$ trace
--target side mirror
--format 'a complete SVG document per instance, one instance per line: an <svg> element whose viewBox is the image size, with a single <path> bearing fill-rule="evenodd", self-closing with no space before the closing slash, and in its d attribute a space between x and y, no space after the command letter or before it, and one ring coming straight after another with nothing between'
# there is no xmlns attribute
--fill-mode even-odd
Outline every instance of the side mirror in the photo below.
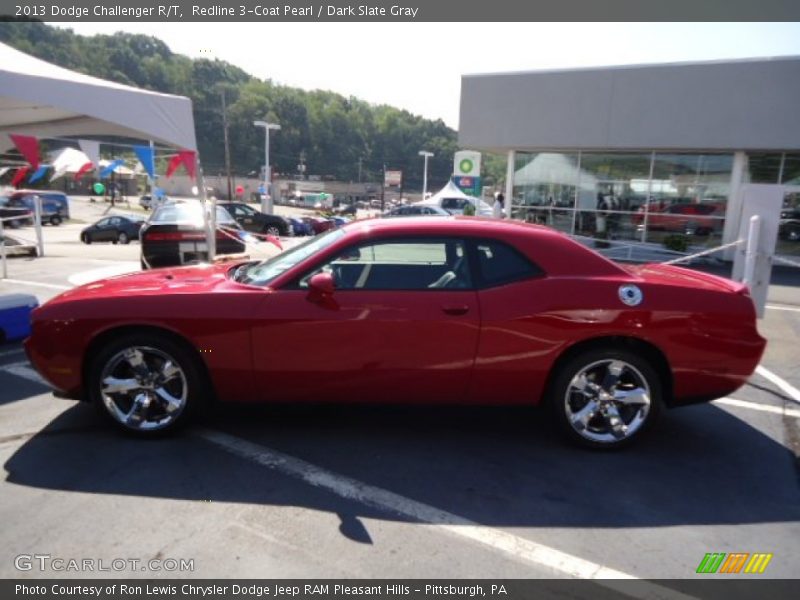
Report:
<svg viewBox="0 0 800 600"><path fill-rule="evenodd" d="M320 272L311 277L308 283L309 289L311 293L324 297L328 297L334 294L335 286L334 280L332 274L327 272Z"/></svg>

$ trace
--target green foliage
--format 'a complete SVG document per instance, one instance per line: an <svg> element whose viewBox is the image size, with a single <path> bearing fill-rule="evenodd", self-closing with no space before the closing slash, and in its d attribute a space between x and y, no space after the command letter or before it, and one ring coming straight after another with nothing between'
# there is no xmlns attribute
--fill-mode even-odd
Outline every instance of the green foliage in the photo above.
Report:
<svg viewBox="0 0 800 600"><path fill-rule="evenodd" d="M681 234L670 234L664 238L662 242L665 248L678 252L686 252L689 244L689 239L687 235Z"/></svg>
<svg viewBox="0 0 800 600"><path fill-rule="evenodd" d="M464 208L463 213L466 216L473 216L476 214L476 210L474 205L472 203L468 203Z"/></svg>
<svg viewBox="0 0 800 600"><path fill-rule="evenodd" d="M429 161L429 187L433 189L447 182L452 172L453 153L458 149L456 133L440 120L432 121L389 106L370 104L356 98L318 90L309 92L257 79L231 64L220 60L192 59L172 53L163 42L153 37L119 32L112 35L79 36L70 30L57 29L38 22L0 21L0 41L55 64L101 78L156 91L187 96L192 99L199 150L206 174L224 172L224 153L221 96L224 90L226 98L232 166L238 175L258 173L264 161L264 132L252 124L253 120L266 120L281 123L281 130L270 137L270 155L275 171L295 175L303 152L308 174L317 174L347 181L358 181L360 160L361 181L380 182L383 168L403 170L405 189L421 189L423 160L417 153L423 149L435 153ZM489 179L504 179L505 157L487 159L485 170Z"/></svg>

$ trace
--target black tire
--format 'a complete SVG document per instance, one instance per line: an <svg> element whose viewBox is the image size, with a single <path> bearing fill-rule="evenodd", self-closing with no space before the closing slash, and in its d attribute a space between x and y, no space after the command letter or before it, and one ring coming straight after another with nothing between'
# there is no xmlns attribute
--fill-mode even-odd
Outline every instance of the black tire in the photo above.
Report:
<svg viewBox="0 0 800 600"><path fill-rule="evenodd" d="M81 236L81 240L83 243L88 245L92 243L92 240L90 235L84 232Z"/></svg>
<svg viewBox="0 0 800 600"><path fill-rule="evenodd" d="M123 231L122 231L118 233L117 241L121 244L128 244L130 243L130 239L128 235Z"/></svg>
<svg viewBox="0 0 800 600"><path fill-rule="evenodd" d="M115 426L126 433L143 438L160 436L179 429L192 419L202 406L207 403L209 386L197 356L183 344L167 336L156 333L137 333L122 336L107 343L90 359L87 381L89 397L99 412ZM144 411L146 418L152 417L157 424L151 428L144 428L142 424L145 420L140 420L138 424L126 424L113 414L118 411L108 407L107 400L113 403L124 412L131 395L138 395L146 390L138 388L130 392L104 396L101 381L104 376L122 378L126 372L131 380L134 373L125 359L118 363L121 352L132 348L147 349L164 357L144 353L151 373L157 373L160 365L166 364L165 356L175 365L182 375L178 380L172 379L160 387L175 395L179 388L183 397L181 407L172 414L166 411L166 403L152 393L150 404ZM164 423L159 425L158 416L164 412Z"/></svg>
<svg viewBox="0 0 800 600"><path fill-rule="evenodd" d="M269 235L275 236L279 236L283 235L279 226L274 224L267 224L264 229L264 234Z"/></svg>
<svg viewBox="0 0 800 600"><path fill-rule="evenodd" d="M587 351L570 359L559 368L548 389L548 404L553 417L563 434L571 441L585 447L606 450L624 447L639 440L644 432L658 420L663 405L663 384L657 372L647 360L626 350L609 347ZM633 393L637 390L650 390L646 395L650 404L625 405L613 402L603 404L600 397L591 397L577 390L579 386L573 385L573 381L579 381L578 376L584 373L589 384L583 389L588 390L589 385L603 384L611 372L610 365L625 365L616 385L607 389L601 385L597 389L612 390L612 394ZM603 407L592 413L592 409L597 403L608 408L613 407L617 409L622 422L616 434L609 424L612 417L604 416ZM585 422L576 418L583 408L592 416ZM632 431L627 432L620 439L621 429L629 430L632 426ZM593 389L589 394L596 393Z"/></svg>
<svg viewBox="0 0 800 600"><path fill-rule="evenodd" d="M62 217L59 215L54 215L50 217L49 221L52 226L59 226L63 221Z"/></svg>

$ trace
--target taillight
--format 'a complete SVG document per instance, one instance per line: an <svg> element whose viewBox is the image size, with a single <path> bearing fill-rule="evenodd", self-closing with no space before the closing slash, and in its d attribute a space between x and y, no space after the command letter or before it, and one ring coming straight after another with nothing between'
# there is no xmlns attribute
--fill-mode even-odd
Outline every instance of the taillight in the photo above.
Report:
<svg viewBox="0 0 800 600"><path fill-rule="evenodd" d="M206 239L204 232L147 232L143 238L147 241L202 241Z"/></svg>

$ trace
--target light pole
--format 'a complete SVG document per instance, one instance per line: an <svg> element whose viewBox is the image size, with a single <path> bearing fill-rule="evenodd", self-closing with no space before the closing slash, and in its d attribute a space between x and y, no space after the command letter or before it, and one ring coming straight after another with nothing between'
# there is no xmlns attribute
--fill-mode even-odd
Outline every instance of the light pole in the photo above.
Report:
<svg viewBox="0 0 800 600"><path fill-rule="evenodd" d="M253 121L254 125L258 127L264 127L265 131L265 158L264 181L264 195L261 202L262 212L269 214L273 214L273 198L271 192L271 173L269 157L269 134L270 130L280 130L280 124L270 123L263 121Z"/></svg>
<svg viewBox="0 0 800 600"><path fill-rule="evenodd" d="M428 158L434 156L434 153L422 150L418 154L424 157L423 185L422 199L423 201L426 199L427 191L427 176Z"/></svg>

